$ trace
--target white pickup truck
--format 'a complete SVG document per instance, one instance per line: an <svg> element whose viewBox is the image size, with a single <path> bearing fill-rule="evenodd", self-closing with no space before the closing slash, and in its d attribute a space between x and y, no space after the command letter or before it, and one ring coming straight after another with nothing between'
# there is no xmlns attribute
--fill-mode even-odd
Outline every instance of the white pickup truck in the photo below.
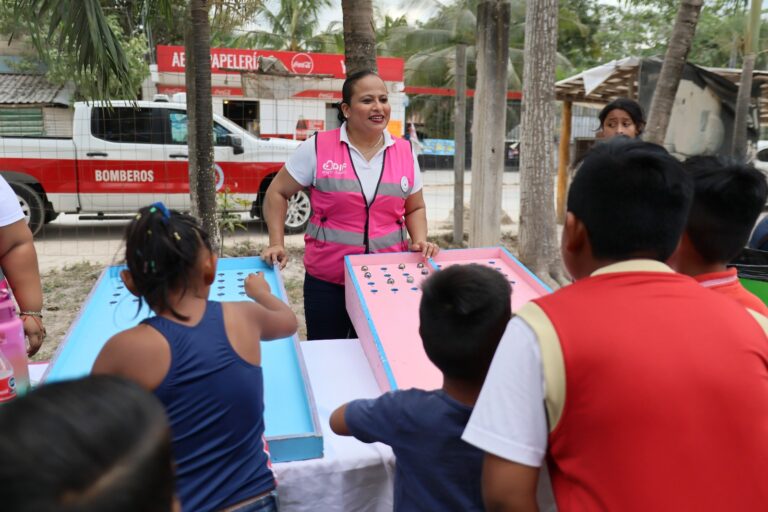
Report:
<svg viewBox="0 0 768 512"><path fill-rule="evenodd" d="M20 137L0 137L0 173L16 192L33 233L37 233L44 224L55 219L60 212L105 219L131 214L144 205L160 200L173 209L190 210L188 177L187 116L185 104L142 101L138 102L114 101L110 105L94 103L75 103L72 138ZM267 186L299 143L294 140L257 138L225 118L214 115L216 191L232 193L235 198L246 199L251 217L262 217L261 206ZM291 198L285 227L287 232L294 233L304 231L311 214L308 192L302 191Z"/></svg>

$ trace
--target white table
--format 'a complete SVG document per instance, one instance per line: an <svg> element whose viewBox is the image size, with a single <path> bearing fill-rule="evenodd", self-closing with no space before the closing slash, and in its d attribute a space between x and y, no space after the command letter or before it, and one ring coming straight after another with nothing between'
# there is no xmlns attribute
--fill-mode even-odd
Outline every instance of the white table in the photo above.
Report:
<svg viewBox="0 0 768 512"><path fill-rule="evenodd" d="M333 410L347 401L359 398L374 398L381 394L358 339L348 340L324 340L301 342L301 347L315 399L324 437L324 458L274 464L280 498L281 512L391 512L393 508L394 456L389 447L379 443L365 444L351 437L336 436L331 430L328 421Z"/></svg>

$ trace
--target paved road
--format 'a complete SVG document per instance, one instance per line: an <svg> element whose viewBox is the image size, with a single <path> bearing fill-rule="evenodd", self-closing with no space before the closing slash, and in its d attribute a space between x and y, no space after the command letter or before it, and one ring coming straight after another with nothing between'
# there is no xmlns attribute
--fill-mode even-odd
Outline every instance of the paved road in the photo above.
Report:
<svg viewBox="0 0 768 512"><path fill-rule="evenodd" d="M61 266L85 260L105 264L116 263L121 260L123 248L121 239L127 220L96 221L92 220L79 220L77 215L61 214L55 221L45 227L36 239L36 247L42 269ZM454 174L452 170L444 171L426 171L422 174L424 183L424 192L430 231L452 230L454 193ZM519 211L519 172L505 172L503 178L502 205L504 211L514 222L516 227ZM259 219L249 219L244 217L243 222L247 229L245 231L239 230L232 234L227 234L227 240L249 240L258 246L267 243L267 235L265 225ZM464 205L469 207L471 190L471 172L465 172ZM287 244L301 245L302 235L292 235L287 238Z"/></svg>

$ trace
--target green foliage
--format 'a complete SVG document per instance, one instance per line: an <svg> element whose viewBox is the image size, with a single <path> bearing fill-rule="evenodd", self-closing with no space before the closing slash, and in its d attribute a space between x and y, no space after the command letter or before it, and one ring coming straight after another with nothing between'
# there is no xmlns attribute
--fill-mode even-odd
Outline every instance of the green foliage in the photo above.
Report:
<svg viewBox="0 0 768 512"><path fill-rule="evenodd" d="M600 31L601 21L599 11L599 5L593 0L561 0L559 11L558 51L572 66L571 70L563 69L562 65L559 71L576 71L591 67L600 59L602 49L596 37ZM564 78L564 75L557 78Z"/></svg>
<svg viewBox="0 0 768 512"><path fill-rule="evenodd" d="M131 37L125 35L114 16L108 16L107 21L109 25L123 49L127 64L127 75L124 82L118 83L112 80L106 83L107 98L133 98L138 97L142 82L150 74L146 58L148 48L146 40L143 34L139 33ZM75 100L92 100L102 97L99 88L98 82L94 82L94 74L90 69L83 73L73 72L76 65L70 55L56 48L49 48L47 53L42 57L49 67L46 76L48 81L54 84L63 84L72 79L75 85Z"/></svg>
<svg viewBox="0 0 768 512"><path fill-rule="evenodd" d="M596 11L601 21L598 32L595 36L596 43L602 49L596 62L586 65L590 67L614 60L632 56L641 57L663 55L672 27L667 15L657 9L648 8L626 9L610 5L600 5Z"/></svg>
<svg viewBox="0 0 768 512"><path fill-rule="evenodd" d="M80 70L76 55L70 52L63 46L41 42L36 55L28 55L16 67L17 72L29 72L38 71L42 61L47 81L60 86L70 82L75 86L74 100L90 100L104 97L119 98L128 90L128 98L136 97L142 82L148 74L148 67L146 63L147 43L142 33L136 33L132 36L126 35L116 14L108 14L105 19L107 26L114 36L122 49L127 65L127 75L124 82L118 83L114 80L109 80L105 83L99 83L98 72L92 65ZM4 33L14 33L14 37L24 37L32 39L27 30L31 30L32 22L25 15L19 18L14 10L14 0L0 0L0 30ZM44 20L37 20L43 31L50 32L50 21L46 24ZM61 34L65 39L71 36Z"/></svg>
<svg viewBox="0 0 768 512"><path fill-rule="evenodd" d="M334 43L333 36L323 33L317 34L318 24L318 17L320 10L331 5L331 0L279 0L279 2L269 2L267 7L259 11L259 15L270 26L270 30L252 30L239 35L221 36L217 37L216 42L229 47L239 47L281 49L295 51L321 51Z"/></svg>
<svg viewBox="0 0 768 512"><path fill-rule="evenodd" d="M40 57L53 69L61 55L66 55L71 67L70 71L72 80L89 90L84 93L94 99L114 97L136 98L135 80L132 76L129 58L114 29L115 24L107 18L98 0L72 0L68 1L46 0L7 0L4 4L4 15L10 14L16 21L14 34L25 33L37 49Z"/></svg>
<svg viewBox="0 0 768 512"><path fill-rule="evenodd" d="M217 219L219 230L222 235L222 242L219 248L219 256L224 256L224 239L227 233L233 233L239 229L246 231L247 227L243 223L239 212L250 207L250 202L246 199L235 196L229 187L225 187L224 190L216 194L216 201Z"/></svg>

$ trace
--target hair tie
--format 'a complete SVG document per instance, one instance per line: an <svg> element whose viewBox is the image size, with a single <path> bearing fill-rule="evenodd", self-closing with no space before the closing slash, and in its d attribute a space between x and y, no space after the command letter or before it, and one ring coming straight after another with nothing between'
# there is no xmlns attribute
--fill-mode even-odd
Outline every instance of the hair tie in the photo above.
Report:
<svg viewBox="0 0 768 512"><path fill-rule="evenodd" d="M163 202L158 201L152 204L150 208L150 212L154 213L155 211L160 210L162 214L164 223L166 223L170 218L170 212Z"/></svg>

